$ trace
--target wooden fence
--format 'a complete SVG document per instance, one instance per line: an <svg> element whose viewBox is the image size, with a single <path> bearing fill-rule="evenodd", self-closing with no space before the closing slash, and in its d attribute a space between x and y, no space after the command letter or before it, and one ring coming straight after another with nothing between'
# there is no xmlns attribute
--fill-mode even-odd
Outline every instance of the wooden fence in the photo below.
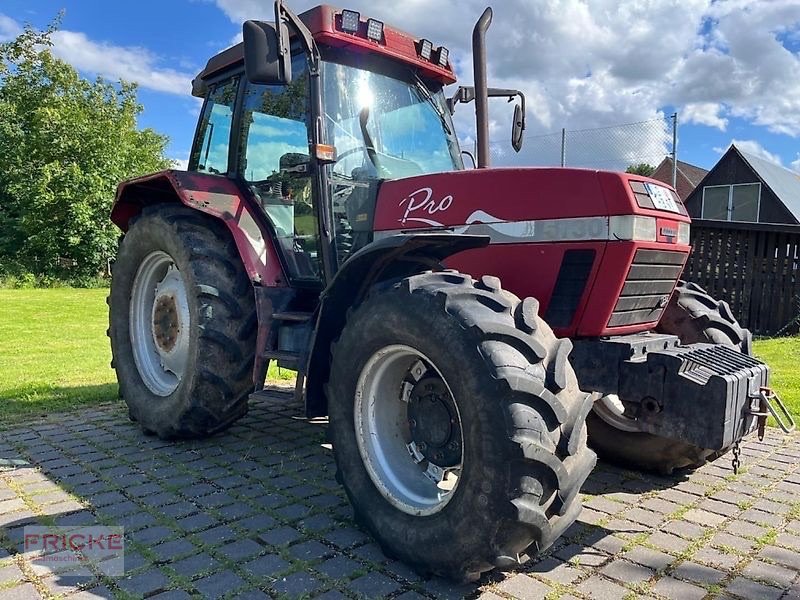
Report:
<svg viewBox="0 0 800 600"><path fill-rule="evenodd" d="M756 335L775 335L779 333L798 333L800 318L800 225L780 225L692 220L692 252L686 266L683 277L702 286L715 298L727 300L739 321Z"/></svg>

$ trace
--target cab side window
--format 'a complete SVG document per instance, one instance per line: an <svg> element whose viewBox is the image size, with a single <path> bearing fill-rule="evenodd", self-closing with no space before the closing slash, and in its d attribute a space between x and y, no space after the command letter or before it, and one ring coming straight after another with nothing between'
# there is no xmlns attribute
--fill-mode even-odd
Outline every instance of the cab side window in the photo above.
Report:
<svg viewBox="0 0 800 600"><path fill-rule="evenodd" d="M209 91L195 142L189 169L211 174L226 174L228 170L228 157L233 115L239 81L239 77L235 77L229 80L211 86Z"/></svg>
<svg viewBox="0 0 800 600"><path fill-rule="evenodd" d="M310 112L307 69L305 55L294 56L292 81L287 85L260 85L245 83L241 122L239 174L249 185L274 227L292 278L319 280L321 271L316 215L313 204L313 188L309 156L309 116Z"/></svg>

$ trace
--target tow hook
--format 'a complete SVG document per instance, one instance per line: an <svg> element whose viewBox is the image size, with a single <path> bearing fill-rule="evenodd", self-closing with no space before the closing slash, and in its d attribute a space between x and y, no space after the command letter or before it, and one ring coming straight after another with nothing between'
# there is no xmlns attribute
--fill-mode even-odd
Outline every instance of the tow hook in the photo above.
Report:
<svg viewBox="0 0 800 600"><path fill-rule="evenodd" d="M779 426L785 433L790 433L795 430L796 426L794 419L776 393L770 387L760 387L758 393L750 395L751 403L750 415L757 417L757 429L759 441L763 441L767 419L771 414ZM738 474L741 463L740 458L740 444L738 440L734 445L732 464L734 474Z"/></svg>
<svg viewBox="0 0 800 600"><path fill-rule="evenodd" d="M794 419L776 393L770 387L761 387L758 393L753 399L759 402L757 410L751 407L750 414L758 418L757 427L759 441L763 441L767 419L771 414L780 428L786 433L790 433L795 430L796 426Z"/></svg>

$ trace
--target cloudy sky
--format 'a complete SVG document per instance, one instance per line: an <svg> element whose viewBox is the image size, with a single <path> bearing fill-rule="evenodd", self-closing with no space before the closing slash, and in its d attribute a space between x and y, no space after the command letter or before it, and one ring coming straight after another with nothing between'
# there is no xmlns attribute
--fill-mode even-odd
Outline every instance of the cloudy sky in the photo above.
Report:
<svg viewBox="0 0 800 600"><path fill-rule="evenodd" d="M709 168L733 141L743 149L800 171L800 0L507 0L495 3L494 22L488 36L491 86L521 88L528 97L528 129L525 149L520 157L512 157L507 141L511 110L500 100L491 105L497 162L539 164L557 160L559 137L546 135L562 130L592 130L628 123L648 122L640 126L569 134L567 156L577 162L595 156L596 166L615 166L614 160L634 157L656 164L671 142L658 121L678 111L680 123L679 158ZM271 18L270 0L139 0L135 2L110 2L104 0L3 0L0 4L0 40L14 36L26 21L42 29L63 8L63 25L55 40L55 52L86 75L138 81L145 112L140 123L170 135L170 156L183 161L188 155L199 105L189 94L191 80L210 56L235 41L245 18ZM403 2L348 0L345 5L450 48L461 82L472 84L470 42L472 27L488 0L407 0ZM457 114L458 134L470 140L473 111L466 107ZM317 3L308 0L288 0L297 13Z"/></svg>

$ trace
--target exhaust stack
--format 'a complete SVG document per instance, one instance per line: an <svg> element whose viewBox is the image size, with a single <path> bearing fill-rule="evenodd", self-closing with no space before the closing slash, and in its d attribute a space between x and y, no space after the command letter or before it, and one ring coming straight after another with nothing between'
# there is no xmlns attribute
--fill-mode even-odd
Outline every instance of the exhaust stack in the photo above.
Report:
<svg viewBox="0 0 800 600"><path fill-rule="evenodd" d="M477 22L473 30L472 42L473 48L474 84L476 108L477 168L489 168L488 105L487 62L485 36L488 29L491 24L493 14L491 7L487 7Z"/></svg>

